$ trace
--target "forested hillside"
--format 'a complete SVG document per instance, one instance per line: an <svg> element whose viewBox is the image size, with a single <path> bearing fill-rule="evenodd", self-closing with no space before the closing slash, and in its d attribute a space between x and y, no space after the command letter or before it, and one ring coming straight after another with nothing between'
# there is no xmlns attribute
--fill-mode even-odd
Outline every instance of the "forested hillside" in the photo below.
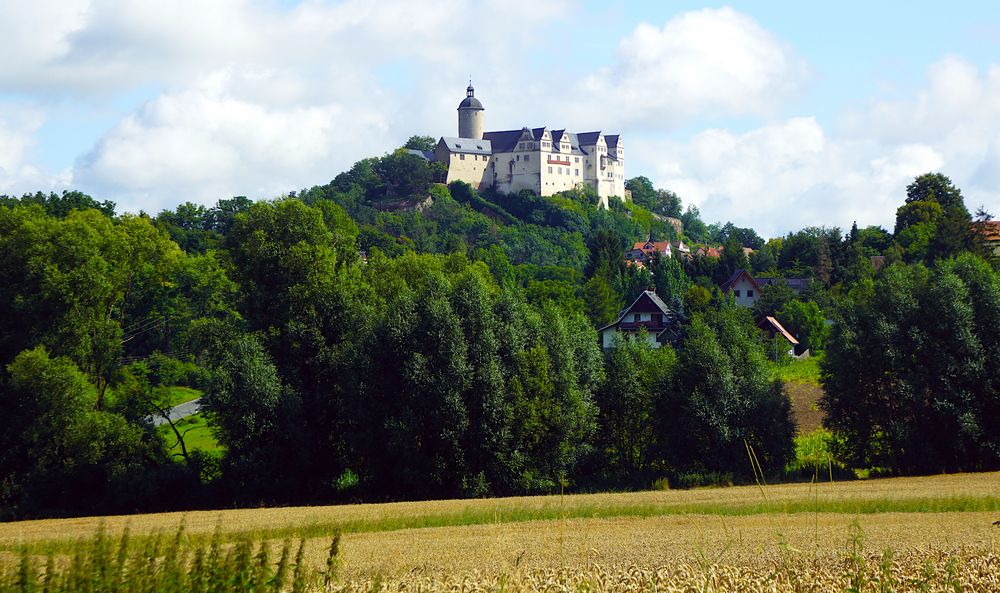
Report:
<svg viewBox="0 0 1000 593"><path fill-rule="evenodd" d="M995 468L1000 464L999 387L1000 280L957 189L943 175L923 175L909 187L893 233L880 228L810 228L766 241L751 229L703 222L697 209L640 176L627 182L633 198L599 209L597 196L583 189L548 197L478 193L466 184L437 184L442 172L418 156L401 151L359 162L327 183L270 200L222 199L212 208L186 203L157 215L115 214L115 206L76 192L0 197L0 514L2 518L240 505L480 496L709 483L801 475L787 396L775 370L787 362L780 349L764 338L754 321L774 315L822 359L828 429L822 447L831 464L893 473ZM675 311L680 323L678 343L657 350L632 341L602 352L596 330L649 288ZM202 410L219 448L187 447L183 428L155 428L152 416L170 407L178 386L202 393ZM769 276L809 279L797 294L781 281L767 288L753 310L738 306L717 287L739 269ZM652 259L648 266L626 265L623 253L639 240L683 241L694 255Z"/></svg>

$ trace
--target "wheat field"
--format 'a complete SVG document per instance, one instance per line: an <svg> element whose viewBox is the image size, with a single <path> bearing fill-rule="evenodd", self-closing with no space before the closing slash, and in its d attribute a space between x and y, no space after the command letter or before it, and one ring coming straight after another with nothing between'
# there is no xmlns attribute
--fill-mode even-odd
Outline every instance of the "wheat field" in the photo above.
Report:
<svg viewBox="0 0 1000 593"><path fill-rule="evenodd" d="M114 538L127 527L133 540L175 533L182 523L186 542L202 546L213 536L228 547L239 541L267 542L275 547L288 538L304 541L302 563L320 572L328 565L331 536L341 532L336 581L328 581L325 589L351 591L540 591L731 591L846 591L1000 591L1000 490L1000 472L815 484L795 484L672 491L215 511L32 521L0 524L0 556L10 564L21 548L37 555L66 555L101 528Z"/></svg>

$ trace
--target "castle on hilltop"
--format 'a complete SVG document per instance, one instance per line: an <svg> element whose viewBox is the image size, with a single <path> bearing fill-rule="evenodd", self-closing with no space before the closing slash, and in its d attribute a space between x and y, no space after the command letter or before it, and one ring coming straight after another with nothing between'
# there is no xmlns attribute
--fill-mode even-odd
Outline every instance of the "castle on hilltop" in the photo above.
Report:
<svg viewBox="0 0 1000 593"><path fill-rule="evenodd" d="M483 104L476 97L470 80L466 96L458 106L458 137L441 137L435 148L432 159L448 165L447 182L461 180L477 188L491 188L504 193L514 193L527 189L541 195L550 195L584 185L595 189L605 208L609 196L625 197L624 151L620 135L607 135L600 131L579 133L541 128L484 132Z"/></svg>

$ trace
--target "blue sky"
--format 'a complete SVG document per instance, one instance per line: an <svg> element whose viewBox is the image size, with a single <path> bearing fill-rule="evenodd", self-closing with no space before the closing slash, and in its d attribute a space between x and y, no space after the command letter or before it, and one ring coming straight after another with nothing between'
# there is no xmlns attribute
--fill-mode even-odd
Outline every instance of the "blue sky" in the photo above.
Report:
<svg viewBox="0 0 1000 593"><path fill-rule="evenodd" d="M809 225L879 224L890 228L909 179L928 170L940 170L962 188L968 206L1000 214L1000 9L996 3L819 3L734 2L724 5L677 2L399 0L323 2L228 0L147 3L89 0L0 1L0 30L6 42L0 66L0 193L76 188L118 203L121 210L157 212L187 200L207 204L231 195L267 198L329 180L358 159L391 151L411 134L453 135L456 109L470 73L485 106L488 130L542 125L623 133L627 176L644 175L700 208L706 221L732 221L772 237Z"/></svg>

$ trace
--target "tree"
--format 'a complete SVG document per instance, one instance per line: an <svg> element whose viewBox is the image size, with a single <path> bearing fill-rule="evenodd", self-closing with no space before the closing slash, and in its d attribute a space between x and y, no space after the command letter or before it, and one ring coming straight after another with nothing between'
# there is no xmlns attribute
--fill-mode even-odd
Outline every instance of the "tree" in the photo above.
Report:
<svg viewBox="0 0 1000 593"><path fill-rule="evenodd" d="M626 180L625 187L631 194L633 202L642 206L648 210L652 210L655 203L655 198L656 190L651 180L644 176L639 176Z"/></svg>
<svg viewBox="0 0 1000 593"><path fill-rule="evenodd" d="M97 409L97 390L71 360L65 357L51 357L43 346L21 352L7 368L10 381L0 389L0 405L5 411L0 429L0 498L3 515L24 517L60 511L93 512L120 510L114 499L122 496L125 482L141 483L144 451L138 427L127 424L121 416Z"/></svg>
<svg viewBox="0 0 1000 593"><path fill-rule="evenodd" d="M907 188L907 195L904 205L897 210L895 233L896 239L903 246L910 261L932 261L954 256L971 248L972 242L970 231L971 217L966 207L960 190L954 186L949 178L939 173L929 173L917 177Z"/></svg>
<svg viewBox="0 0 1000 593"><path fill-rule="evenodd" d="M890 266L872 281L858 283L845 305L830 339L822 369L825 393L822 403L830 427L845 434L852 463L860 467L887 467L903 473L977 470L1000 467L1000 443L992 420L999 408L995 375L997 361L992 328L1000 317L1000 278L981 260L967 254L927 269L924 265Z"/></svg>
<svg viewBox="0 0 1000 593"><path fill-rule="evenodd" d="M400 149L379 159L373 168L374 173L379 177L384 184L386 197L425 197L432 179L433 175L428 163L425 159Z"/></svg>
<svg viewBox="0 0 1000 593"><path fill-rule="evenodd" d="M405 143L402 148L407 149L418 150L426 152L431 152L435 149L437 142L433 137L428 136L412 135Z"/></svg>
<svg viewBox="0 0 1000 593"><path fill-rule="evenodd" d="M220 443L226 447L224 474L239 499L253 501L295 498L303 493L306 467L302 460L309 457L297 451L302 442L296 437L302 433L301 403L296 393L282 383L277 370L256 336L245 334L234 338L214 369L214 377L202 400L202 407Z"/></svg>
<svg viewBox="0 0 1000 593"><path fill-rule="evenodd" d="M715 268L714 277L716 284L721 284L733 275L737 270L746 270L749 266L748 260L742 246L735 237L730 237L726 241L723 247L722 253Z"/></svg>
<svg viewBox="0 0 1000 593"><path fill-rule="evenodd" d="M769 316L774 316L788 303L795 299L795 294L784 279L778 278L772 283L763 287L758 299L755 302L752 309L754 317L759 320Z"/></svg>
<svg viewBox="0 0 1000 593"><path fill-rule="evenodd" d="M607 380L597 392L596 402L600 411L598 445L604 471L610 474L634 480L653 467L657 459L655 422L659 398L668 391L677 361L675 352L669 347L654 349L647 342L626 340L618 344L609 352L606 364Z"/></svg>
<svg viewBox="0 0 1000 593"><path fill-rule="evenodd" d="M708 230L706 224L701 220L699 208L690 203L681 218L682 220L685 236L690 240L698 242L704 242L708 237Z"/></svg>
<svg viewBox="0 0 1000 593"><path fill-rule="evenodd" d="M668 466L684 471L717 471L749 476L751 466L747 456L747 444L754 449L762 467L769 473L780 472L791 453L794 428L790 416L790 402L779 384L771 381L760 333L745 310L734 305L724 305L721 309L695 316L679 349L677 369L669 396L661 400L659 433L663 458Z"/></svg>
<svg viewBox="0 0 1000 593"><path fill-rule="evenodd" d="M829 330L825 318L815 302L805 302L797 300L790 300L775 315L785 328L795 336L803 347L814 352L824 349Z"/></svg>
<svg viewBox="0 0 1000 593"><path fill-rule="evenodd" d="M583 298L588 316L595 326L602 326L615 320L625 304L613 285L603 275L596 275L587 281L582 288Z"/></svg>

